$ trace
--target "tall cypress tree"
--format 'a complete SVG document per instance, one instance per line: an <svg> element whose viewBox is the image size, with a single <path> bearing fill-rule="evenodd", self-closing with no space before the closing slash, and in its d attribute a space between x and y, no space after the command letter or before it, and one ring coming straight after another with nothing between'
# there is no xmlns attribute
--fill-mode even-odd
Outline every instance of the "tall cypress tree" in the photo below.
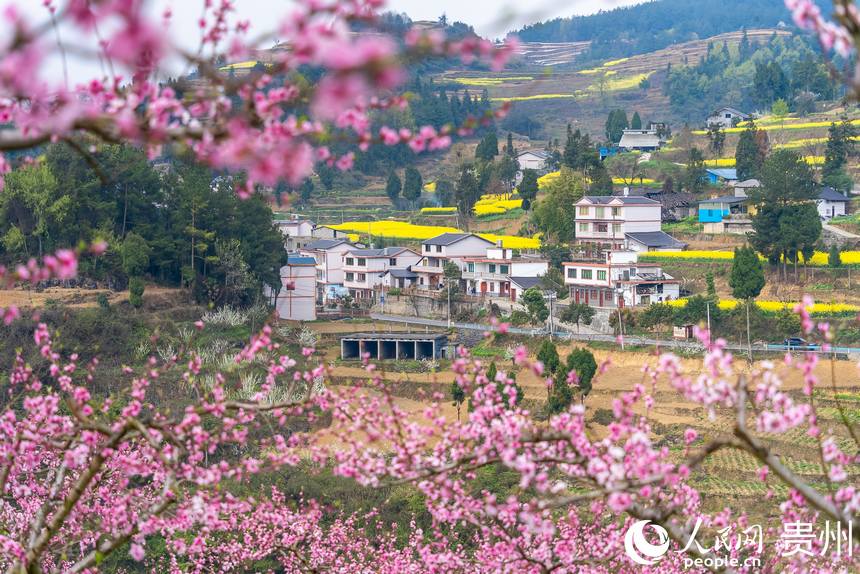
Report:
<svg viewBox="0 0 860 574"><path fill-rule="evenodd" d="M386 186L386 193L393 204L400 197L402 186L401 181L397 174L393 171L389 174Z"/></svg>
<svg viewBox="0 0 860 574"><path fill-rule="evenodd" d="M749 127L741 133L736 149L735 155L737 175L739 181L743 181L749 179L759 177L764 160L758 136L758 131L754 123L751 123Z"/></svg>
<svg viewBox="0 0 860 574"><path fill-rule="evenodd" d="M421 174L415 167L410 166L405 169L403 188L403 196L410 201L416 201L420 196L423 183Z"/></svg>
<svg viewBox="0 0 860 574"><path fill-rule="evenodd" d="M640 116L636 110L631 120L630 127L633 129L642 129L642 122Z"/></svg>

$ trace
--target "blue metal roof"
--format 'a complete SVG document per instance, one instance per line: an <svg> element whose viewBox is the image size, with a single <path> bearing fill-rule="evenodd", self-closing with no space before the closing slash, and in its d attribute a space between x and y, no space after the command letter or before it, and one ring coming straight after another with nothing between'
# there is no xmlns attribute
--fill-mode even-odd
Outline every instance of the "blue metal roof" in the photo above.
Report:
<svg viewBox="0 0 860 574"><path fill-rule="evenodd" d="M737 180L737 172L736 168L710 168L706 170L707 172L721 178L728 180Z"/></svg>

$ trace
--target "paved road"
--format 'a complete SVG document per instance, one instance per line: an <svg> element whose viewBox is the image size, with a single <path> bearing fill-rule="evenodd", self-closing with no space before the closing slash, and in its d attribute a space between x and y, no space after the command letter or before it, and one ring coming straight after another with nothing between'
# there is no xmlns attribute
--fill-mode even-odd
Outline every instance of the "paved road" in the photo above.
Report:
<svg viewBox="0 0 860 574"><path fill-rule="evenodd" d="M860 240L860 235L855 234L835 226L826 223L822 223L822 227L824 231L830 232L842 238L852 240Z"/></svg>
<svg viewBox="0 0 860 574"><path fill-rule="evenodd" d="M625 345L650 346L665 348L686 349L690 351L705 351L701 343L670 339L657 339L634 336L626 336L624 340ZM371 313L370 316L373 320L445 328L449 327L446 321L407 316ZM555 335L561 339L585 341L617 342L617 336L606 334L583 334L556 330ZM462 323L452 322L451 327L455 329L482 331L492 330L493 326L474 323ZM549 332L544 328L525 329L523 328L511 327L507 330L511 333L532 336L544 336ZM756 352L766 352L785 353L785 348L781 345L753 345L752 350ZM839 354L860 354L860 348L836 347L830 351ZM734 351L747 352L747 345L728 344L726 348ZM813 348L810 352L822 352Z"/></svg>

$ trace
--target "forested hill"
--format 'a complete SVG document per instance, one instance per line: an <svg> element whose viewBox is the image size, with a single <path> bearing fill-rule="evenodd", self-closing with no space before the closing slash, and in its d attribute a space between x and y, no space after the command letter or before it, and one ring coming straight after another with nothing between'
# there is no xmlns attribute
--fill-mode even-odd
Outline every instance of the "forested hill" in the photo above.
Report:
<svg viewBox="0 0 860 574"><path fill-rule="evenodd" d="M782 0L657 0L632 6L619 8L590 15L555 19L526 26L516 33L523 42L558 42L591 41L591 49L585 58L623 57L657 50L675 43L704 38L744 28L771 28L782 22L791 23L791 18Z"/></svg>

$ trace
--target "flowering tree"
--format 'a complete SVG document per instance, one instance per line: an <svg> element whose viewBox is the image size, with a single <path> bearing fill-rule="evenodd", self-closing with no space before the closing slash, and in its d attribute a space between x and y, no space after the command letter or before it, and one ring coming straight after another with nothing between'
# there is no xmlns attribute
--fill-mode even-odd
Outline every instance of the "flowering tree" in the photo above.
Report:
<svg viewBox="0 0 860 574"><path fill-rule="evenodd" d="M691 378L671 353L615 401L607 433L595 437L579 404L542 422L518 403L516 386L503 371L489 381L486 366L463 349L452 365L457 384L475 406L466 421L449 421L440 412L446 396L433 396L421 422L401 410L375 366L367 363L367 388L327 389L317 383L331 374L312 362L313 348L294 359L283 353L266 326L234 359L265 366L265 380L249 397L237 397L232 373L204 376L201 358L186 348L136 369L125 368L111 395L94 395L91 384L99 364L59 352L48 328L40 323L32 335L43 364L28 365L21 353L10 369L0 421L0 565L7 572L96 572L108 557L123 549L134 561L147 561L147 543L163 540L164 554L145 566L155 571L193 572L279 569L290 572L591 572L682 571L696 558L693 570L822 572L856 570L856 557L826 551L857 540L860 493L855 485L860 441L844 405L836 402L843 430L820 428L817 401L816 355L786 359L786 369L799 369L806 385L800 397L786 391L778 368L769 362L747 370L705 331L698 334L707 350L701 374ZM508 51L473 38L451 43L433 34L409 34L403 48L382 36L351 34L350 24L374 22L375 1L300 3L277 30L283 48L266 71L237 79L219 74L213 63L221 53L234 60L253 50L246 23L232 21L231 1L204 2L200 50L192 54L171 47L164 23L149 18L142 2L130 0L71 0L60 8L47 0L47 25L33 24L11 9L4 14L12 33L0 57L0 88L5 121L16 127L0 134L0 149L15 150L86 134L108 141L131 140L155 153L164 144L184 144L205 164L248 174L241 194L282 179L300 182L318 161L349 168L351 156L333 157L324 142L331 127L351 133L360 146L406 142L416 151L446 146L453 129L370 132L369 110L403 104L395 93L407 58L454 54L500 64ZM411 483L423 493L430 525L412 524L408 541L399 540L373 516L339 516L313 500L289 501L276 489L249 493L255 478L305 461L371 487ZM710 456L727 448L746 452L758 461L761 482L789 487L775 518L756 531L742 508L708 513L690 477ZM61 21L103 38L103 59L130 72L126 81L115 74L73 90L20 70L39 70L51 48L49 33ZM729 436L703 441L689 428L680 457L653 441L651 417L658 381L668 381L675 391L709 415L732 413L733 427ZM803 429L820 451L821 476L798 475L777 455L772 438ZM78 253L68 250L0 273L5 282L74 277ZM176 55L197 66L205 82L182 97L150 79L161 62ZM478 486L478 472L489 465L501 466L517 476L517 492L503 499ZM827 521L835 535L813 539L783 536L783 525ZM326 70L314 89L274 80L305 64ZM182 385L193 398L176 410L160 403L161 385ZM829 327L811 322L807 301L797 307L806 333L829 345ZM519 347L512 362L543 377L543 366ZM706 562L717 549L728 563ZM718 548L703 543L706 531L716 538ZM645 525L660 536L656 541L644 538ZM16 319L15 309L3 311L6 322Z"/></svg>

